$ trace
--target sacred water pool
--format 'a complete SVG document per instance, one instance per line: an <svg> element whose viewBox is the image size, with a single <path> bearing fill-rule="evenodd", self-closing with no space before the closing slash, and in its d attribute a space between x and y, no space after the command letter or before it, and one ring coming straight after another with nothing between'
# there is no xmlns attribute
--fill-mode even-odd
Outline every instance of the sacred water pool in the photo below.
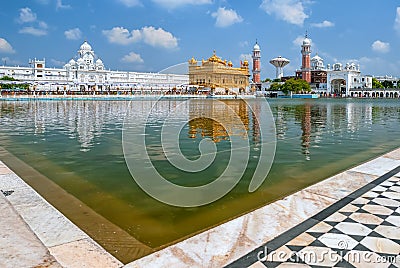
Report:
<svg viewBox="0 0 400 268"><path fill-rule="evenodd" d="M122 129L127 107L134 107L138 117L145 116L140 112L143 107L156 105L157 112L147 126L148 136L146 143L151 160L162 175L178 185L196 186L205 184L217 178L226 167L230 154L230 141L224 128L217 122L204 118L191 119L193 114L225 113L213 107L213 100L204 99L187 101L188 114L181 114L177 120L186 120L186 124L179 134L179 144L186 157L195 159L199 155L198 145L203 138L210 138L215 142L218 152L212 165L202 172L190 174L174 169L163 155L159 137L165 115L179 105L183 100L135 100L129 105L130 101L0 101L0 158L62 212L114 255L125 262L138 258L153 251L262 206L373 157L398 147L400 143L400 101L394 100L319 99L313 100L272 99L268 101L275 119L277 145L275 159L268 177L255 193L248 193L249 180L258 162L259 147L262 142L254 115L243 100L228 100L222 101L237 113L246 128L250 144L250 159L243 177L235 188L221 199L208 205L192 208L173 207L157 201L145 194L133 180L126 165L122 148Z"/></svg>

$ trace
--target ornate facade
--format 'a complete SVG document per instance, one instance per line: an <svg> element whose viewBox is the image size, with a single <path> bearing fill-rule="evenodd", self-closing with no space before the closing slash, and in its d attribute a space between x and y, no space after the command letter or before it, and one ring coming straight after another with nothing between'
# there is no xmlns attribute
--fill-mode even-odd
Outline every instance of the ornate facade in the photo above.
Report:
<svg viewBox="0 0 400 268"><path fill-rule="evenodd" d="M359 90L372 88L372 76L363 76L360 71L360 66L353 63L348 63L344 66L340 63L335 63L331 68L328 64L327 71L327 87L329 92L336 95L343 96L351 96L350 90L354 90L359 89Z"/></svg>
<svg viewBox="0 0 400 268"><path fill-rule="evenodd" d="M249 86L249 64L247 60L241 62L241 66L237 68L233 66L232 61L223 60L216 55L214 50L214 54L207 60L202 60L199 66L197 60L193 58L189 60L189 85L194 85L199 87L208 88L220 93L237 92L235 93L247 91Z"/></svg>
<svg viewBox="0 0 400 268"><path fill-rule="evenodd" d="M188 82L188 75L153 73L148 73L106 70L102 60L96 55L89 43L85 41L80 47L76 56L69 61L63 68L50 68L46 67L45 60L39 60L35 59L29 62L30 67L10 66L0 66L0 77L7 76L12 77L22 82L31 84L35 90L44 91L62 91L101 92L111 90L125 91L140 90L168 90L177 87L187 86Z"/></svg>
<svg viewBox="0 0 400 268"><path fill-rule="evenodd" d="M372 88L372 78L369 76L361 76L360 67L354 63L348 63L344 66L340 63L336 63L331 66L329 63L325 68L323 59L317 54L310 59L311 47L311 42L306 35L303 41L302 48L302 68L296 71L296 77L305 80L310 83L312 90L318 93L329 94L333 94L339 96L350 96L350 90L357 89Z"/></svg>

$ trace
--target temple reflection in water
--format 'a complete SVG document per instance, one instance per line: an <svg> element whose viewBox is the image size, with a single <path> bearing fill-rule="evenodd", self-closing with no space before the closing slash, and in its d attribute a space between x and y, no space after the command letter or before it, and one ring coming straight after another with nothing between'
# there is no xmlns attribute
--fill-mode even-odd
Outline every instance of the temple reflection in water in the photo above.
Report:
<svg viewBox="0 0 400 268"><path fill-rule="evenodd" d="M229 133L247 138L248 132L250 125L254 128L255 118L250 119L251 114L252 114L246 102L241 100L237 101L215 101L212 100L208 101L199 101L191 102L189 109L189 138L196 138L198 134L203 138L206 137L210 138L215 142L219 142L222 140L229 140ZM238 116L243 125L243 129L235 124L234 117Z"/></svg>

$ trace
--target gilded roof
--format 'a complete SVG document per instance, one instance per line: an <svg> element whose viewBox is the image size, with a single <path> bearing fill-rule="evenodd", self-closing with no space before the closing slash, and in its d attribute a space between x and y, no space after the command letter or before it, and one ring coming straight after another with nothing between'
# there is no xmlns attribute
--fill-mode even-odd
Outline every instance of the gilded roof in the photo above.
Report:
<svg viewBox="0 0 400 268"><path fill-rule="evenodd" d="M216 62L221 64L226 65L226 61L224 61L216 55L215 51L214 50L213 56L212 56L206 61L211 62Z"/></svg>

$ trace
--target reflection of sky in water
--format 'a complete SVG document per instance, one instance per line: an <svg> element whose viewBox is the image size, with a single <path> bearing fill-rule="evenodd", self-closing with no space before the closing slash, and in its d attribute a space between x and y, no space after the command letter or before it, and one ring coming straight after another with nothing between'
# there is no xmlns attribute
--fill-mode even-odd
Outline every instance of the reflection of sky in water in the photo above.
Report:
<svg viewBox="0 0 400 268"><path fill-rule="evenodd" d="M310 102L271 100L271 108L274 114L278 141L299 137L303 153L308 161L312 152L309 147L317 147L331 137L336 136L336 142L341 143L341 136L352 140L363 139L358 130L365 129L372 132L371 124L385 125L385 121L390 119L398 114L398 105L392 101L358 101L332 102L328 101ZM101 142L101 136L105 133L116 132L121 130L128 103L124 101L117 102L97 101L67 101L63 102L43 101L35 102L1 102L1 120L3 132L9 131L13 135L22 135L27 129L37 135L55 131L63 133L69 137L78 141L82 152L87 152L94 146L96 137ZM247 138L247 133L231 124L230 114L226 107L216 105L203 100L194 100L184 105L180 105L182 101L175 101L136 101L131 108L138 118L144 118L143 110L153 106L152 112L147 121L148 128L155 132L161 132L164 120L178 107L178 113L175 113L176 124L186 123L187 138L210 138L215 142L229 139L227 132ZM231 109L238 114L246 130L251 132L254 140L259 139L257 123L254 119L246 106L245 102L235 101L225 101ZM223 119L224 125L210 118L217 115ZM382 122L377 122L377 118L382 118Z"/></svg>
<svg viewBox="0 0 400 268"><path fill-rule="evenodd" d="M14 135L22 134L28 128L36 134L42 134L54 130L59 131L78 141L83 152L88 151L95 145L94 138L100 138L104 131L116 131L115 127L122 124L126 111L128 103L124 101L117 102L95 101L67 101L63 102L44 101L40 102L1 102L1 120L3 131L9 130ZM333 134L338 135L337 142L344 135L353 140L362 138L357 133L360 128L365 128L372 132L373 118L383 117L386 121L398 113L397 105L392 106L393 102L386 103L369 101L344 102L300 102L292 101L290 106L285 102L274 100L270 104L275 117L277 137L278 141L290 138L287 134L294 131L288 128L294 118L298 136L302 138L300 144L306 157L310 159L310 146L317 146ZM186 135L190 138L212 138L214 142L229 140L226 129L218 122L208 118L217 115L224 119L225 127L233 127L227 131L244 137L248 135L241 130L235 131L235 126L229 125L230 119L226 107L215 105L203 100L194 100L188 105L179 106L180 112L174 120L188 123ZM148 127L152 128L154 132L161 131L163 121L182 102L178 101L139 101L131 107L136 116L143 118L143 110L147 107L153 107L152 113L148 120ZM250 119L251 115L244 102L229 102L229 107L239 115L247 131L251 128L254 140L258 138L256 121Z"/></svg>

